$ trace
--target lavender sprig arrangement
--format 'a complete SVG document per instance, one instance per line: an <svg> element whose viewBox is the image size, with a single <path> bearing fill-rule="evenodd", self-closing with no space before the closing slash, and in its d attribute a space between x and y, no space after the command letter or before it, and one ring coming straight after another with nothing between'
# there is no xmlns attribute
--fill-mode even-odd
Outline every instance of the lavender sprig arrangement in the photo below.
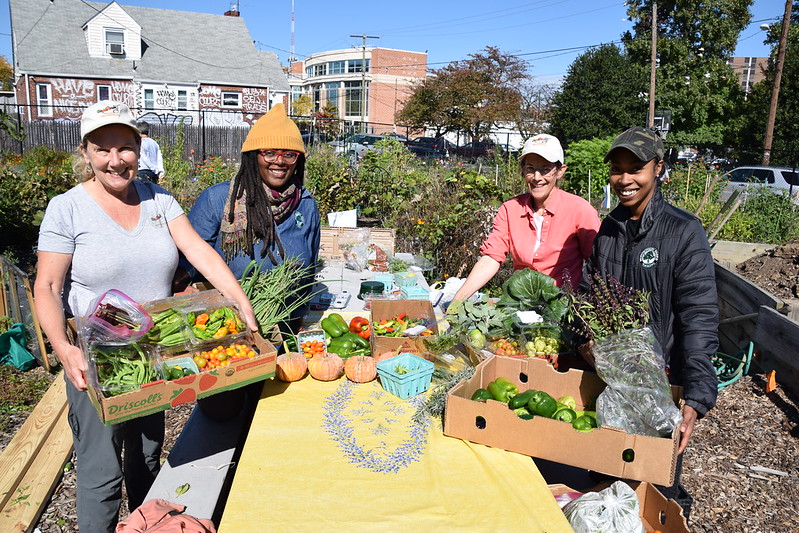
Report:
<svg viewBox="0 0 799 533"><path fill-rule="evenodd" d="M622 284L614 277L603 278L600 274L594 273L589 278L589 290L584 293L577 293L569 285L565 290L568 297L568 307L566 315L567 328L588 340L600 339L623 330L643 327L649 322L649 292L637 290Z"/></svg>

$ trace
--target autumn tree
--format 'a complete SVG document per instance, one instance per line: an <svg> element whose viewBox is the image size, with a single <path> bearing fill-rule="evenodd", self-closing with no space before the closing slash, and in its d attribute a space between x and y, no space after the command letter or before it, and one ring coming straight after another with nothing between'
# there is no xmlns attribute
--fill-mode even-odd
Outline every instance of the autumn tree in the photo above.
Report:
<svg viewBox="0 0 799 533"><path fill-rule="evenodd" d="M517 112L517 116L514 120L517 129L524 140L538 133L548 130L552 117L552 101L556 90L552 85L535 83L533 79L529 82L522 84L520 90L521 106Z"/></svg>
<svg viewBox="0 0 799 533"><path fill-rule="evenodd" d="M656 109L672 109L672 125L669 140L685 144L721 144L729 134L729 126L740 111L743 100L743 94L737 78L728 63L734 53L740 33L747 27L751 18L750 7L754 0L657 0L657 52L659 61L655 95ZM635 64L648 69L651 61L651 29L653 0L627 0L627 15L633 22L633 31L625 33L623 40L628 55Z"/></svg>
<svg viewBox="0 0 799 533"><path fill-rule="evenodd" d="M13 90L14 73L12 65L9 62L4 56L0 56L0 89L5 90Z"/></svg>
<svg viewBox="0 0 799 533"><path fill-rule="evenodd" d="M479 53L469 55L469 59L454 62L438 70L434 70L416 89L404 108L397 116L397 121L416 127L434 127L439 133L454 132L464 132L469 139L480 139L487 136L491 130L500 124L512 123L517 120L522 103L521 88L529 79L527 61L489 46Z"/></svg>
<svg viewBox="0 0 799 533"><path fill-rule="evenodd" d="M566 144L576 141L612 136L634 125L645 125L647 102L643 96L647 86L647 76L642 68L632 63L626 53L614 44L606 44L589 50L579 56L569 67L561 87L554 95L550 132Z"/></svg>

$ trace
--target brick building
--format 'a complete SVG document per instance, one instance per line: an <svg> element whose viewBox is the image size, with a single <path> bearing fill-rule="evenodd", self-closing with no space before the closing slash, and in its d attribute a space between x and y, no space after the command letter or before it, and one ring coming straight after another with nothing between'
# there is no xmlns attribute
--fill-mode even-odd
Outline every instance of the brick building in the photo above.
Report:
<svg viewBox="0 0 799 533"><path fill-rule="evenodd" d="M425 78L427 67L427 53L372 47L362 49L358 48L328 51L309 56L303 61L293 62L290 66L289 83L292 89L292 100L304 94L310 97L316 110L322 110L329 102L337 108L340 119L353 123L370 122L370 132L381 133L392 131L396 114L412 94L412 88ZM366 95L364 100L362 93L364 86Z"/></svg>
<svg viewBox="0 0 799 533"><path fill-rule="evenodd" d="M768 65L768 58L764 57L733 57L728 64L732 67L739 79L741 86L747 95L750 92L753 85L762 80L765 76L765 71Z"/></svg>

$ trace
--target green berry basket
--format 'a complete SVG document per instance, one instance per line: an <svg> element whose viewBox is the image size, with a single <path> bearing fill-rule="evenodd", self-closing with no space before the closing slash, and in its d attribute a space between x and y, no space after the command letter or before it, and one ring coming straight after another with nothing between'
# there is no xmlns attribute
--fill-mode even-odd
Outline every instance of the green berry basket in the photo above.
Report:
<svg viewBox="0 0 799 533"><path fill-rule="evenodd" d="M402 399L411 397L427 391L430 386L434 369L433 363L411 353L402 353L396 356L386 359L377 363L377 370L381 384L386 391Z"/></svg>

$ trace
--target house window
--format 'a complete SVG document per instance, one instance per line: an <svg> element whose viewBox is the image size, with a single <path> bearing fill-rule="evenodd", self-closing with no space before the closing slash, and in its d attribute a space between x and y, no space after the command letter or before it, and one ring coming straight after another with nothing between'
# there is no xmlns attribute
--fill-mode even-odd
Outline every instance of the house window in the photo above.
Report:
<svg viewBox="0 0 799 533"><path fill-rule="evenodd" d="M111 100L111 85L97 85L97 97L98 101L105 100Z"/></svg>
<svg viewBox="0 0 799 533"><path fill-rule="evenodd" d="M241 108L241 93L235 92L227 92L223 91L221 96L223 108Z"/></svg>
<svg viewBox="0 0 799 533"><path fill-rule="evenodd" d="M155 109L154 94L154 89L144 89L144 108L150 110Z"/></svg>
<svg viewBox="0 0 799 533"><path fill-rule="evenodd" d="M37 112L40 117L53 117L51 84L37 83L35 87L36 92Z"/></svg>
<svg viewBox="0 0 799 533"><path fill-rule="evenodd" d="M105 28L105 40L106 52L110 55L124 55L124 32L122 29L112 28Z"/></svg>
<svg viewBox="0 0 799 533"><path fill-rule="evenodd" d="M328 74L343 74L345 71L345 61L334 61L328 63Z"/></svg>
<svg viewBox="0 0 799 533"><path fill-rule="evenodd" d="M186 90L177 90L177 110L184 111L188 109L188 94Z"/></svg>

